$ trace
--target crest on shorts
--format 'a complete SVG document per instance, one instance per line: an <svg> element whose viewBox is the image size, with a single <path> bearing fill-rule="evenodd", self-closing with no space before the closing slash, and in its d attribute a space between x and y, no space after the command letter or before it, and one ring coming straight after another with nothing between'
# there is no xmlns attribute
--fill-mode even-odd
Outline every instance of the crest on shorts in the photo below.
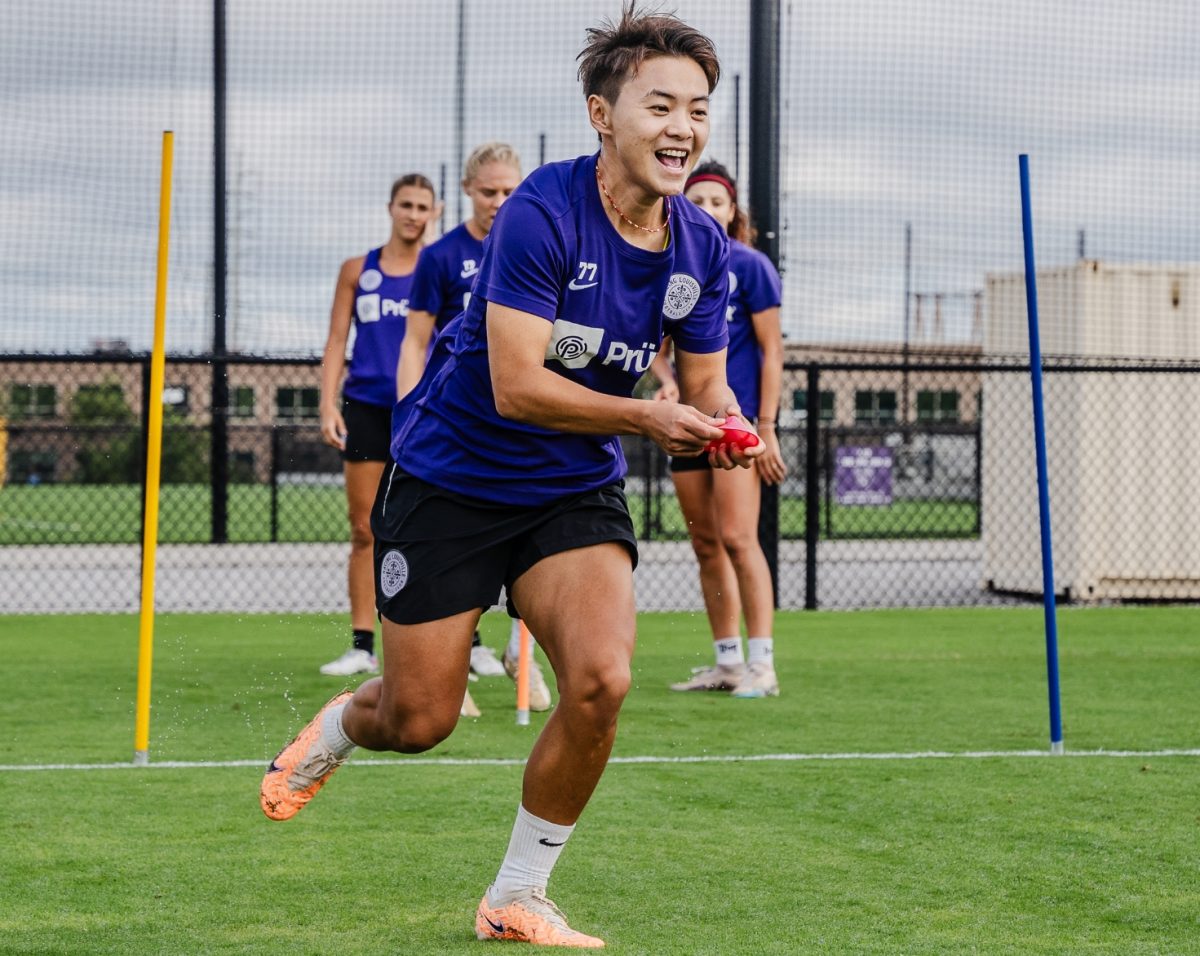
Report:
<svg viewBox="0 0 1200 956"><path fill-rule="evenodd" d="M700 285L696 279L685 273L675 273L670 277L663 304L663 314L670 319L678 320L687 316L695 306L700 296Z"/></svg>
<svg viewBox="0 0 1200 956"><path fill-rule="evenodd" d="M379 288L382 283L382 275L380 271L375 269L366 269L360 274L359 281L359 286L363 291L372 292Z"/></svg>
<svg viewBox="0 0 1200 956"><path fill-rule="evenodd" d="M394 550L389 550L383 557L380 570L380 589L385 598L391 598L406 586L409 576L409 569L407 561L401 552Z"/></svg>

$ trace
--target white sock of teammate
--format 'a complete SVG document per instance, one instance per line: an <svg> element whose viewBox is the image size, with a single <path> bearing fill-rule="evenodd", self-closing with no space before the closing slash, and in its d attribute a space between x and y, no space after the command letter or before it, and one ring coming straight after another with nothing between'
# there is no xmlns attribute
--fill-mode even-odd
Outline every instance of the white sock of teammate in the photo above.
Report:
<svg viewBox="0 0 1200 956"><path fill-rule="evenodd" d="M731 637L720 638L714 641L714 648L717 666L735 666L745 663L741 635L735 635Z"/></svg>
<svg viewBox="0 0 1200 956"><path fill-rule="evenodd" d="M566 826L554 824L535 816L521 806L518 810L507 852L496 878L487 894L492 906L504 906L533 889L544 890L564 845L573 831L574 825Z"/></svg>
<svg viewBox="0 0 1200 956"><path fill-rule="evenodd" d="M520 651L520 630L521 620L513 618L511 626L509 641L505 651L505 656L513 660L517 659ZM531 655L537 643L530 632L530 651Z"/></svg>
<svg viewBox="0 0 1200 956"><path fill-rule="evenodd" d="M773 637L750 637L747 642L749 650L748 659L750 663L763 662L773 667Z"/></svg>
<svg viewBox="0 0 1200 956"><path fill-rule="evenodd" d="M343 759L348 756L357 746L345 733L342 722L342 715L348 701L329 709L322 718L320 736L326 747L338 757Z"/></svg>

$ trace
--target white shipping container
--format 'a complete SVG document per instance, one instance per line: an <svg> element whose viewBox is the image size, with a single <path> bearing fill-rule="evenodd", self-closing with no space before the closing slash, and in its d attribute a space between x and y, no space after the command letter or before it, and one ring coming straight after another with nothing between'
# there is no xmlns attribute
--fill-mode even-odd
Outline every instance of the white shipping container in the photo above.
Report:
<svg viewBox="0 0 1200 956"><path fill-rule="evenodd" d="M1182 372L1054 373L1043 379L1056 590L1077 599L1200 599L1200 430L1195 417L1200 405L1200 374ZM1040 333L1044 358L1109 358L1119 360L1200 360L1200 265L1111 265L1083 260L1078 265L1038 273ZM997 590L1042 594L1041 559L1031 392L1028 373L988 373L984 379L982 509L985 585ZM985 357L1029 355L1024 275L989 276L985 304Z"/></svg>

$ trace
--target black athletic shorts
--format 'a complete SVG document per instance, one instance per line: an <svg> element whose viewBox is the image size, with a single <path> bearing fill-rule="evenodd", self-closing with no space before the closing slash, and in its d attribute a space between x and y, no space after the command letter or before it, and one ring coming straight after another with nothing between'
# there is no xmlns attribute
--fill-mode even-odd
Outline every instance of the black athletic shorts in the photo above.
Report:
<svg viewBox="0 0 1200 956"><path fill-rule="evenodd" d="M695 471L711 471L712 467L709 461L709 452L703 452L698 456L671 456L669 463L669 469L671 473Z"/></svg>
<svg viewBox="0 0 1200 956"><path fill-rule="evenodd" d="M625 545L636 567L638 546L621 482L537 506L504 505L444 490L410 475L393 463L385 469L371 516L375 564L376 604L380 615L398 624L416 624L445 618L476 608L489 608L498 601L502 587L509 589L508 613L519 616L511 598L511 584L541 559L569 550L612 541Z"/></svg>
<svg viewBox="0 0 1200 956"><path fill-rule="evenodd" d="M391 427L392 407L377 406L344 396L342 411L347 430L346 445L342 455L344 461L391 461L390 447L392 435Z"/></svg>

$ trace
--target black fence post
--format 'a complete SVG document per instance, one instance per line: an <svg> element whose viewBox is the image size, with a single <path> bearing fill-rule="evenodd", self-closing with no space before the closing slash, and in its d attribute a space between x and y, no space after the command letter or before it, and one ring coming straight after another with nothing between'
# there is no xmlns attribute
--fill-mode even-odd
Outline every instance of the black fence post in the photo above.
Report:
<svg viewBox="0 0 1200 956"><path fill-rule="evenodd" d="M781 65L780 44L780 0L750 0L749 149L750 182L749 201L758 229L755 245L778 269L780 258L780 207L781 203L779 150ZM761 497L758 537L770 569L775 605L779 604L778 559L779 525L779 492L777 487L763 484ZM740 78L735 78L735 93L740 111ZM739 166L739 150L735 149L735 167Z"/></svg>
<svg viewBox="0 0 1200 956"><path fill-rule="evenodd" d="M761 482L760 511L758 529L758 538L769 568L773 591L775 608L779 609L779 579L780 497L779 486Z"/></svg>
<svg viewBox="0 0 1200 956"><path fill-rule="evenodd" d="M653 473L653 485L654 489L653 502L654 513L653 518L653 525L654 531L661 535L664 533L663 516L663 472L664 458L658 452L656 447L651 447L651 458Z"/></svg>
<svg viewBox="0 0 1200 956"><path fill-rule="evenodd" d="M805 490L805 610L815 610L818 606L817 579L817 547L819 536L820 504L820 445L819 438L820 398L819 367L816 362L810 362L807 371Z"/></svg>
<svg viewBox="0 0 1200 956"><path fill-rule="evenodd" d="M653 451L656 446L650 440L643 440L642 444L643 454L643 528L642 539L648 542L651 538L652 530L652 518L651 514L652 506L651 472Z"/></svg>
<svg viewBox="0 0 1200 956"><path fill-rule="evenodd" d="M226 33L225 0L213 0L213 130L214 146L213 201L213 289L214 297L211 371L210 428L211 543L227 542L228 471L228 376L226 330L227 306L226 191Z"/></svg>
<svg viewBox="0 0 1200 956"><path fill-rule="evenodd" d="M758 232L755 245L778 269L780 258L780 127L781 101L780 0L751 0L749 32L750 61L749 92L749 202Z"/></svg>

